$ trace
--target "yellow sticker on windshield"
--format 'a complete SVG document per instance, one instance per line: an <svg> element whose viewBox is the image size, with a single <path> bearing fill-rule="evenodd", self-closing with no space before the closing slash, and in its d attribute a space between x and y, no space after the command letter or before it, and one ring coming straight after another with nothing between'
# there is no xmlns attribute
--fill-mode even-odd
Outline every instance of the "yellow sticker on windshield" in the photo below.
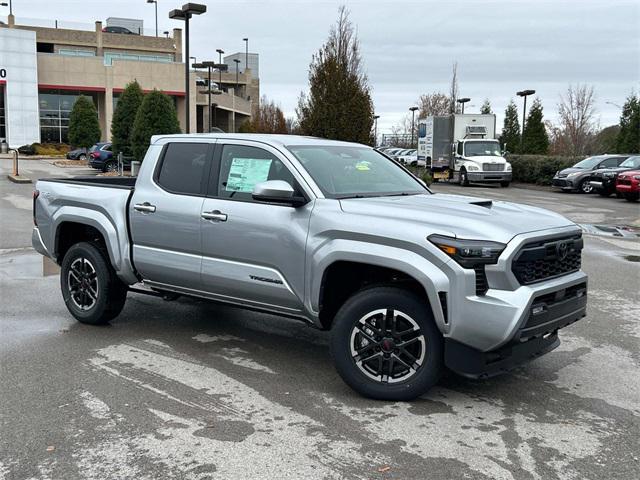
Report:
<svg viewBox="0 0 640 480"><path fill-rule="evenodd" d="M370 171L369 162L365 161L361 161L356 164L355 168L360 171Z"/></svg>

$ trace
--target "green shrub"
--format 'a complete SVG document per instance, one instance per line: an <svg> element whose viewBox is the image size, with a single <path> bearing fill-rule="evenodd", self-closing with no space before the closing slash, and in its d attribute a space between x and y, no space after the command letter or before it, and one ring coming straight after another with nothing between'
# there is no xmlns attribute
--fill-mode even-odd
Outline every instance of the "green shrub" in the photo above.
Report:
<svg viewBox="0 0 640 480"><path fill-rule="evenodd" d="M513 170L513 181L517 182L538 184L539 185L551 185L553 177L557 171L570 167L585 157L567 157L555 156L533 155L509 155L507 161L511 163Z"/></svg>

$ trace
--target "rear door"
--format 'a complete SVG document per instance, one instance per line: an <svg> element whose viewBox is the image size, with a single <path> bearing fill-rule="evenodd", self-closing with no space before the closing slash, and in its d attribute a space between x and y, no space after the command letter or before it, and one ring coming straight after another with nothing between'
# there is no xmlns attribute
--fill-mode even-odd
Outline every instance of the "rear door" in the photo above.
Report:
<svg viewBox="0 0 640 480"><path fill-rule="evenodd" d="M298 312L302 309L304 282L305 250L310 215L313 205L312 201L298 208L286 205L255 202L251 194L256 183L268 180L285 180L298 190L297 194L312 198L300 187L302 180L282 154L273 147L260 143L226 140L220 140L217 146L209 196L203 202L202 241L203 249L202 272L203 288L212 295L228 301L282 311Z"/></svg>
<svg viewBox="0 0 640 480"><path fill-rule="evenodd" d="M133 242L133 258L135 267L146 281L192 289L201 288L200 274L202 254L201 234L200 229L201 213L210 171L214 144L210 142L184 141L175 141L164 145L152 177L140 182L136 186L130 206L130 225Z"/></svg>

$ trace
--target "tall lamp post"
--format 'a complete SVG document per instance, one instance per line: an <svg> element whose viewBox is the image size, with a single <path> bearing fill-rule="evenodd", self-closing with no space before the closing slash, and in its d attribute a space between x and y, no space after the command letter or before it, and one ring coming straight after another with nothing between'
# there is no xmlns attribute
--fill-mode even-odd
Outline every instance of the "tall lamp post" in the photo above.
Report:
<svg viewBox="0 0 640 480"><path fill-rule="evenodd" d="M216 49L216 51L219 55L219 64L222 64L222 56L225 52L221 49ZM218 87L221 91L222 89L222 69L219 69L219 85Z"/></svg>
<svg viewBox="0 0 640 480"><path fill-rule="evenodd" d="M163 33L167 39L168 37L169 39L169 36L170 32L168 31L164 31Z"/></svg>
<svg viewBox="0 0 640 480"><path fill-rule="evenodd" d="M237 96L237 92L239 88L239 63L241 62L238 58L232 60L236 63L236 93L235 93Z"/></svg>
<svg viewBox="0 0 640 480"><path fill-rule="evenodd" d="M471 99L466 97L464 98L460 98L456 100L456 101L462 105L462 109L461 113L464 114L465 104L471 100Z"/></svg>
<svg viewBox="0 0 640 480"><path fill-rule="evenodd" d="M155 8L155 36L158 37L158 17L157 4L157 0L147 0L147 3L150 4L154 4Z"/></svg>
<svg viewBox="0 0 640 480"><path fill-rule="evenodd" d="M527 96L532 95L536 93L535 90L528 89L530 90L525 90L516 92L518 96L522 97L524 98L523 111L522 132L520 141L520 145L522 148L525 126L526 116L526 112Z"/></svg>
<svg viewBox="0 0 640 480"><path fill-rule="evenodd" d="M246 69L249 68L248 65L248 52L249 54L248 47L248 43L249 39L250 38L246 37L242 39L245 43L245 72L246 74Z"/></svg>
<svg viewBox="0 0 640 480"><path fill-rule="evenodd" d="M414 130L415 120L415 112L419 109L417 106L413 106L408 109L412 112L412 118L411 137L411 148L415 147L414 146L414 136L415 128Z"/></svg>
<svg viewBox="0 0 640 480"><path fill-rule="evenodd" d="M375 115L375 113L373 117L374 121L374 146L377 146L377 122L380 117L380 115Z"/></svg>
<svg viewBox="0 0 640 480"><path fill-rule="evenodd" d="M172 19L181 20L185 22L185 92L186 98L185 113L186 117L185 121L186 133L190 133L190 82L189 73L190 69L189 62L189 20L194 15L199 15L205 13L207 8L206 5L193 3L185 3L181 9L175 9L169 12L169 18Z"/></svg>

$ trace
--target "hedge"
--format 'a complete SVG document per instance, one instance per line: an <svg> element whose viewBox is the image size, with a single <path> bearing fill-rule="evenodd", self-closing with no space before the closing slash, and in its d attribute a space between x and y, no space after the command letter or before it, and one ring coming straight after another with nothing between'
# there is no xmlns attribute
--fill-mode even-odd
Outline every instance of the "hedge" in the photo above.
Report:
<svg viewBox="0 0 640 480"><path fill-rule="evenodd" d="M557 171L570 167L585 157L567 157L555 156L533 155L523 155L509 154L506 160L512 165L513 173L513 182L532 183L540 185L551 185L553 177Z"/></svg>

